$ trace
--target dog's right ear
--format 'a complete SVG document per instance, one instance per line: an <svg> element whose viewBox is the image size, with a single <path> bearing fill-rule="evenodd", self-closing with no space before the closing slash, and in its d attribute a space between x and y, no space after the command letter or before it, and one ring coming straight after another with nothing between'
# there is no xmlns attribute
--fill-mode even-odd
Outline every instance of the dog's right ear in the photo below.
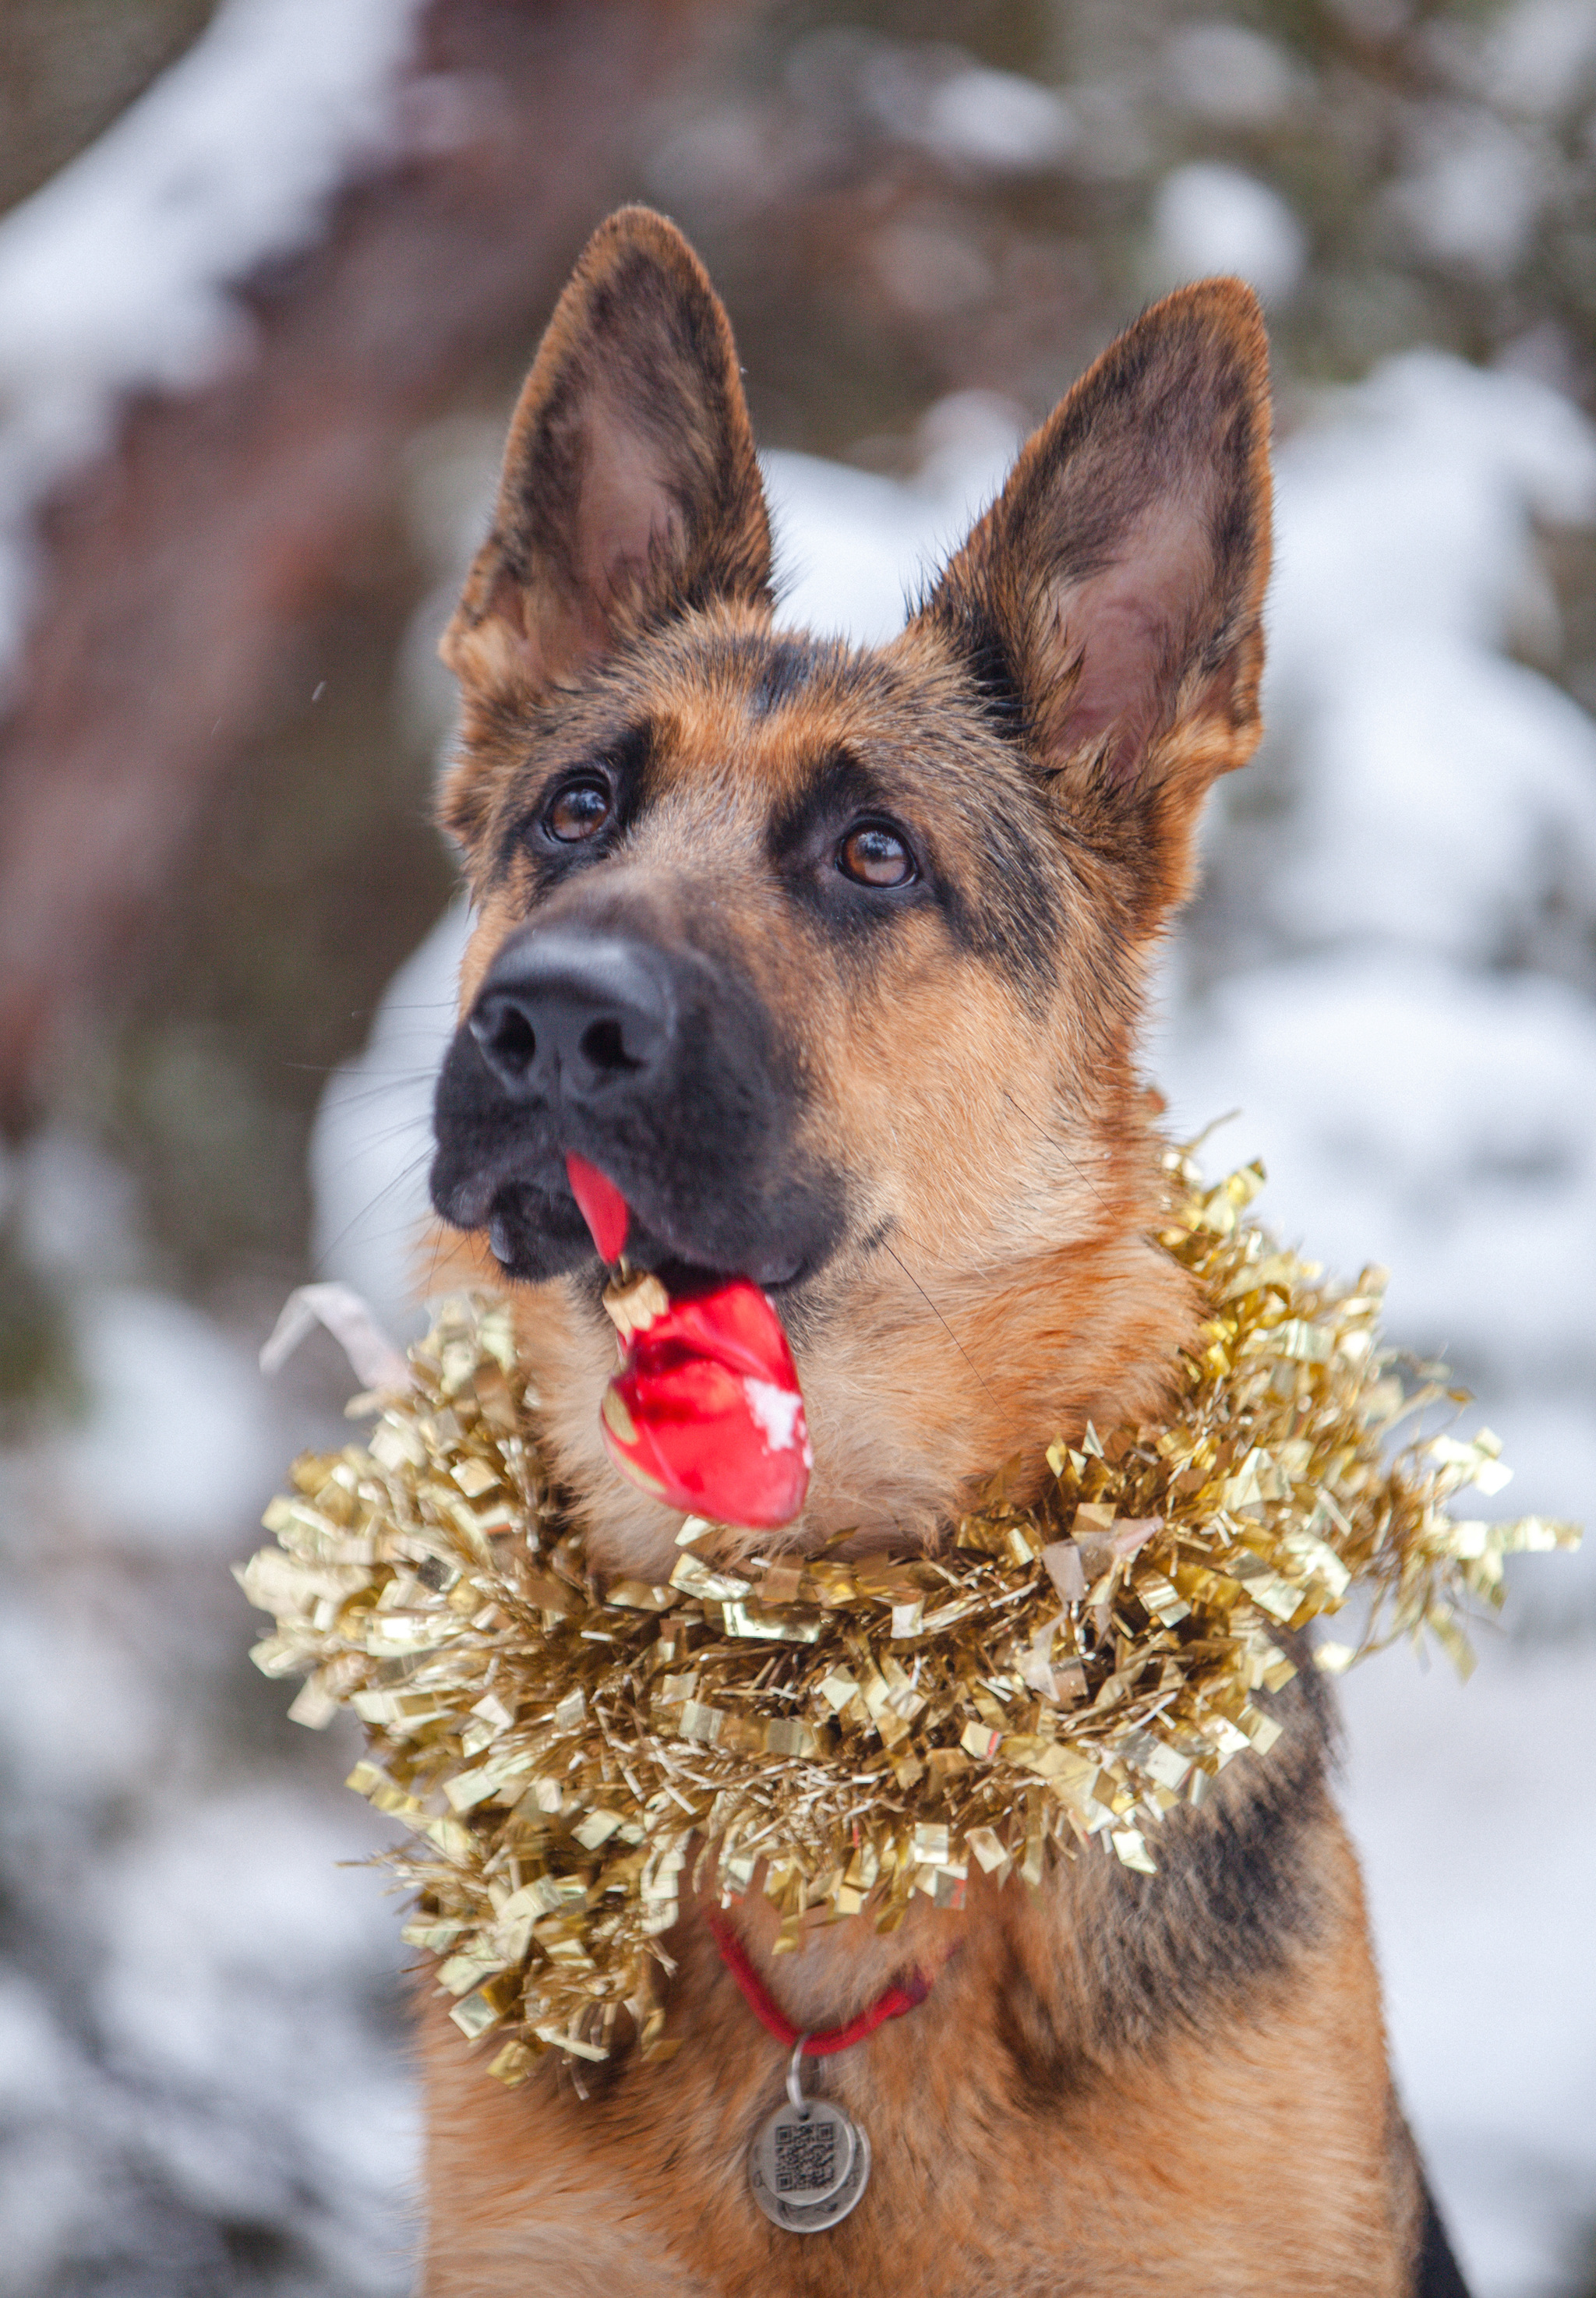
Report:
<svg viewBox="0 0 1596 2298"><path fill-rule="evenodd" d="M612 215L588 243L551 318L513 417L491 534L477 555L439 650L474 700L493 709L533 700L635 631L716 599L769 604L772 555L767 516L730 323L695 252L670 221L634 206ZM469 792L464 787L445 792L446 826L468 836Z"/></svg>

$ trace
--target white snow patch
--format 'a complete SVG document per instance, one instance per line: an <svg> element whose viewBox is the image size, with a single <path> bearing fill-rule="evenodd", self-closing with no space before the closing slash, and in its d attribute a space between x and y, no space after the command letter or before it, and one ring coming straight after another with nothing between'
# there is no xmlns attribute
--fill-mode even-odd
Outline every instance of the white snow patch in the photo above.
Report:
<svg viewBox="0 0 1596 2298"><path fill-rule="evenodd" d="M93 1903L106 1944L92 2005L107 2055L120 2079L152 2100L146 2139L171 2187L196 2211L292 2221L309 2187L335 2197L353 2235L363 2219L392 2236L390 2212L417 2161L417 2107L400 2052L382 2037L381 1994L396 1997L401 1947L394 1908L378 1874L338 1864L392 1839L344 1796L313 1801L302 1791L258 1789L186 1803L160 1814L96 1871ZM351 2289L387 2286L381 2260L368 2257Z"/></svg>
<svg viewBox="0 0 1596 2298"><path fill-rule="evenodd" d="M170 1729L161 1688L145 1665L134 1634L123 1637L78 1603L41 1601L36 1592L12 1588L0 1616L0 1674L9 1694L0 1723L0 1757L9 1781L26 1781L29 1795L59 1806L79 1825L90 1806L141 1791L161 1758Z"/></svg>
<svg viewBox="0 0 1596 2298"><path fill-rule="evenodd" d="M60 1132L6 1161L7 1220L14 1248L66 1301L73 1318L85 1417L0 1450L0 1886L11 1914L0 1989L0 2298L53 2289L233 2288L227 2230L255 2226L294 2255L293 2286L390 2298L406 2287L404 2190L416 2160L416 2111L400 2032L397 1924L379 1879L335 1864L381 1842L381 1823L335 1785L347 1730L285 1757L260 1728L266 1704L287 1697L248 1671L244 1651L261 1626L230 1587L224 1558L259 1539L251 1522L280 1480L292 1443L242 1342L190 1306L117 1278L146 1264L134 1186L71 1136ZM276 1783L229 1797L216 1790L230 1771Z"/></svg>
<svg viewBox="0 0 1596 2298"><path fill-rule="evenodd" d="M1079 131L1071 106L1059 92L1023 75L977 64L966 53L947 42L897 41L859 27L836 26L813 33L798 44L787 62L787 84L801 105L829 109L840 100L859 105L887 134L957 166L996 175L1053 169L1074 149ZM724 174L725 160L711 144L703 154L712 177ZM724 137L729 126L739 146L746 128L724 120L715 123ZM686 153L672 154L672 169L678 173Z"/></svg>
<svg viewBox="0 0 1596 2298"><path fill-rule="evenodd" d="M775 536L782 621L876 644L901 629L909 591L938 555L938 543L953 539L953 517L943 527L937 507L887 478L799 453L780 450L761 457Z"/></svg>
<svg viewBox="0 0 1596 2298"><path fill-rule="evenodd" d="M48 492L110 442L120 402L134 392L196 388L247 352L251 325L230 285L315 237L330 197L354 172L393 145L398 77L412 49L418 0L225 0L204 34L96 142L0 223L0 678L14 658L26 623L33 515Z"/></svg>
<svg viewBox="0 0 1596 2298"><path fill-rule="evenodd" d="M1236 169L1217 162L1195 162L1173 170L1158 189L1153 214L1153 260L1160 285L1171 286L1214 274L1236 274L1248 282L1266 304L1286 302L1299 282L1308 254L1303 228L1285 200L1270 186Z"/></svg>
<svg viewBox="0 0 1596 2298"><path fill-rule="evenodd" d="M1514 126L1483 106L1426 106L1415 128L1416 157L1410 171L1387 189L1385 204L1419 249L1443 263L1492 280L1506 279L1525 255L1553 179L1552 164L1538 131Z"/></svg>
<svg viewBox="0 0 1596 2298"><path fill-rule="evenodd" d="M230 2023L240 2043L256 2021L262 2031L248 2036L252 2054L270 2054L287 2068L303 2048L325 2055L312 2036L273 2029L258 2007L262 1984L270 1995L276 1974L292 1974L291 1983L330 1988L379 1963L393 1969L403 1954L381 1874L336 1864L394 1839L393 1831L365 1814L357 1798L335 1794L313 1802L278 1789L253 1789L176 1807L161 1815L104 1865L98 1887L108 1922L108 1955L96 2006L121 2051L151 2066L164 2062L198 2073L209 2066L216 2033Z"/></svg>
<svg viewBox="0 0 1596 2298"><path fill-rule="evenodd" d="M317 1269L345 1283L369 1303L380 1323L401 1340L418 1336L422 1325L417 1300L427 1290L422 1247L431 1213L426 1179L433 1149L432 1105L436 1073L456 1026L458 979L470 926L468 908L453 905L389 984L365 1049L336 1071L322 1096L312 1135L309 1161L314 1203L312 1248Z"/></svg>
<svg viewBox="0 0 1596 2298"><path fill-rule="evenodd" d="M1510 951L1556 894L1574 914L1596 920L1596 724L1563 690L1525 665L1473 649L1455 636L1434 636L1411 623L1370 635L1359 649L1355 672L1328 685L1302 738L1294 763L1302 790L1298 853L1270 889L1270 908L1297 939L1365 936L1487 962Z"/></svg>
<svg viewBox="0 0 1596 2298"><path fill-rule="evenodd" d="M1493 92L1501 100L1539 120L1588 99L1590 74L1596 64L1596 15L1588 0L1520 0L1500 16L1486 44L1485 62Z"/></svg>
<svg viewBox="0 0 1596 2298"><path fill-rule="evenodd" d="M962 542L973 519L998 491L1021 442L1023 428L1016 409L994 394L968 391L941 401L923 417L916 438L922 456L916 480L905 484L803 454L780 451L765 454L762 462L774 533L781 621L867 643L880 643L899 632L917 588Z"/></svg>
<svg viewBox="0 0 1596 2298"><path fill-rule="evenodd" d="M0 2247L0 2298L36 2298L56 2279L55 2270L83 2222L85 2197L94 2192L95 2164L79 2130L30 2122L9 2140L0 2158L0 2223L5 2229L5 2244Z"/></svg>
<svg viewBox="0 0 1596 2298"><path fill-rule="evenodd" d="M70 2096L77 2057L53 2018L44 1996L20 1974L0 1973L0 2119L11 2122L60 2109Z"/></svg>
<svg viewBox="0 0 1596 2298"><path fill-rule="evenodd" d="M1170 1096L1174 1129L1193 1133L1220 1110L1243 1112L1209 1157L1265 1155L1271 1180L1261 1211L1269 1224L1348 1276L1369 1260L1391 1269L1387 1320L1394 1337L1425 1353L1444 1349L1476 1378L1565 1383L1596 1370L1596 1009L1566 985L1532 975L1474 979L1425 957L1372 954L1356 943L1343 955L1232 976L1196 1008L1169 1015L1150 1066Z"/></svg>
<svg viewBox="0 0 1596 2298"><path fill-rule="evenodd" d="M162 1549L233 1543L269 1497L282 1467L282 1439L263 1403L260 1376L245 1352L203 1313L164 1294L127 1287L79 1298L76 1348L91 1401L87 1422L60 1442L59 1458L85 1523L124 1547Z"/></svg>
<svg viewBox="0 0 1596 2298"><path fill-rule="evenodd" d="M103 1284L136 1279L145 1261L138 1232L135 1188L128 1175L85 1137L58 1125L44 1128L5 1163L5 1206L15 1207L19 1244L29 1265L52 1279Z"/></svg>
<svg viewBox="0 0 1596 2298"><path fill-rule="evenodd" d="M1596 1906L1596 1776L1567 1753L1586 1744L1594 1678L1591 1647L1509 1650L1485 1639L1476 1675L1463 1686L1443 1666L1423 1677L1395 1656L1352 1672L1343 1690L1349 1747L1343 1802L1362 1854L1400 2085L1416 2123L1472 2289L1490 2294L1561 2289L1596 2192L1596 2068L1590 1971L1592 1908Z"/></svg>
<svg viewBox="0 0 1596 2298"><path fill-rule="evenodd" d="M1320 420L1287 441L1278 456L1278 560L1270 598L1270 677L1278 689L1307 673L1318 692L1337 674L1346 646L1366 647L1394 630L1450 632L1477 647L1500 647L1525 586L1542 582L1535 561L1532 519L1584 525L1596 514L1596 434L1578 407L1532 377L1473 367L1446 352L1423 349L1383 362L1360 387L1325 396Z"/></svg>
<svg viewBox="0 0 1596 2298"><path fill-rule="evenodd" d="M974 68L956 72L933 91L926 105L917 139L941 156L996 171L1047 169L1063 159L1073 147L1079 131L1065 99L1022 76L989 69Z"/></svg>

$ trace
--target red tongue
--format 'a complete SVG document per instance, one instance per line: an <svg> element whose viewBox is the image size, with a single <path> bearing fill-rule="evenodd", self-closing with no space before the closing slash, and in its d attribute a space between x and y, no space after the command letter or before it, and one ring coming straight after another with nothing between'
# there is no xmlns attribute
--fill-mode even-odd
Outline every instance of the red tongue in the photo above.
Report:
<svg viewBox="0 0 1596 2298"><path fill-rule="evenodd" d="M797 1517L806 1496L812 1459L801 1392L786 1336L765 1294L746 1279L737 1279L667 1305L649 1323L632 1331L622 1364L602 1399L601 1428L610 1457L633 1483L674 1508L748 1528L774 1529ZM573 1153L566 1158L568 1181L602 1260L613 1264L624 1248L630 1212L622 1193L598 1170Z"/></svg>
<svg viewBox="0 0 1596 2298"><path fill-rule="evenodd" d="M629 1227L629 1209L622 1194L603 1173L574 1153L568 1153L566 1161L568 1181L600 1257L607 1264L616 1262L624 1249Z"/></svg>

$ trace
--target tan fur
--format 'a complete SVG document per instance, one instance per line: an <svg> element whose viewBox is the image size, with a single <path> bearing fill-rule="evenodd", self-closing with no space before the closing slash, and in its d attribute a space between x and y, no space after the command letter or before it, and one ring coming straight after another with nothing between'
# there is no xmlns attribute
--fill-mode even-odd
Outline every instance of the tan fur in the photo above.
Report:
<svg viewBox="0 0 1596 2298"><path fill-rule="evenodd" d="M851 1226L804 1293L797 1347L816 1459L808 1507L781 1540L800 1548L851 1527L860 1546L936 1541L977 1478L1053 1436L1156 1413L1197 1315L1183 1277L1153 1244L1162 1146L1134 1062L1142 991L1159 931L1190 882L1195 814L1211 776L1244 763L1255 742L1269 516L1267 353L1251 294L1224 281L1173 296L1106 353L1022 454L1011 483L898 641L868 658L841 649L772 707L748 669L771 627L768 536L729 329L695 257L661 219L629 210L596 236L556 315L515 418L497 516L443 649L465 682L462 747L443 804L482 905L462 982L462 1013L535 896L506 826L539 740L573 747L616 695L652 727L649 810L600 873L558 886L538 911L675 931L706 903L769 1010L801 1020L806 1143L847 1161ZM768 2227L746 2194L743 2153L779 2096L784 2056L748 2012L696 1909L670 1935L669 2062L569 2073L547 2062L514 2093L490 2080L420 1974L418 2016L427 2102L426 2298L743 2294L1085 2293L1391 2298L1410 2287L1419 2187L1392 2094L1356 1864L1320 1784L1312 1703L1297 1700L1269 1773L1248 1758L1226 1773L1210 1806L1170 1820L1170 1893L1190 1864L1188 1934L1109 1858L1060 1860L1039 1894L975 1878L961 1914L917 1900L902 1930L881 1939L862 1918L808 1934L800 1955L773 1956L774 1912L755 1893L734 1916L773 1991L799 2024L844 2021L913 1963L937 1976L924 2005L826 2067L825 2085L871 2131L876 2170L860 2209L830 2234L799 2238ZM955 724L972 774L1013 775L1013 736L980 732L970 698L996 658L1025 700L1021 743L1048 796L1051 883L1068 921L1043 961L1017 908L1004 964L910 913L869 969L831 958L772 887L763 826L826 751L928 759ZM601 1568L665 1576L680 1519L623 1484L603 1457L597 1413L615 1347L589 1289L564 1277L518 1293L517 1320L555 1461ZM1296 1832L1278 1955L1214 1937L1212 1866L1228 1836L1267 1847L1270 1793ZM950 872L989 869L976 817L946 806L934 825ZM498 1276L477 1243L455 1241L456 1269Z"/></svg>
<svg viewBox="0 0 1596 2298"><path fill-rule="evenodd" d="M724 888L718 903L774 1004L803 997L825 1061L813 1122L869 1160L868 1217L896 1219L895 1261L839 1256L812 1291L815 1317L832 1325L828 1348L801 1368L818 1466L801 1532L823 1536L854 1522L881 1532L935 1526L959 1485L1034 1443L1038 1426L1078 1434L1088 1416L1109 1421L1156 1409L1192 1315L1178 1270L1144 1240L1157 1214L1158 1150L1131 1065L1129 1020L1109 1044L1091 1043L1067 982L1039 1046L1036 1022L979 963L950 968L909 939L881 995L864 1009L782 945L780 919L748 869L763 815L800 744L869 738L868 713L823 710L815 698L758 725L729 698L672 692L667 685L654 705L671 730L670 762L699 800L718 761L732 759L707 826L701 811L661 807L633 862L610 882L612 902L666 911L705 877ZM648 1574L670 1558L680 1517L649 1502L605 1466L594 1403L613 1365L613 1337L560 1286L540 1288L519 1304L519 1327L566 1478L581 1497L597 1554L608 1567ZM462 1002L469 1003L493 954L523 913L515 891L484 904L462 974ZM929 684L922 632L911 632L891 650ZM1060 1122L1061 1084L1082 1104L1074 1124Z"/></svg>
<svg viewBox="0 0 1596 2298"><path fill-rule="evenodd" d="M796 2238L767 2227L746 2198L741 2158L750 2133L779 2101L783 2055L751 2017L700 1922L690 1918L669 1943L682 1964L673 1988L672 2029L686 2038L679 2056L587 2098L550 2066L523 2092L500 2094L434 2001L422 2005L421 2044L428 2105L429 2298L495 2298L562 2286L613 2293L930 2294L1093 2293L1220 2298L1395 2298L1407 2288L1415 2197L1411 2160L1388 2145L1389 2084L1356 1865L1338 1823L1327 1816L1315 1845L1327 1917L1324 1944L1286 1983L1262 1991L1223 2033L1185 2036L1146 2053L1093 2046L1090 1963L1079 1947L1113 1897L1106 1862L1065 1864L1043 1901L980 1881L960 1917L918 1906L902 1933L882 1942L856 1921L813 1940L801 1957L760 1958L792 2018L838 2021L856 2013L906 1963L939 1973L926 2005L828 2065L824 2087L872 2131L876 2158L868 2203L826 2237ZM1053 2112L1015 2092L1003 2030L1018 1973L1085 2037L1076 2083ZM750 1897L740 1929L757 1951L774 1935L774 1915Z"/></svg>

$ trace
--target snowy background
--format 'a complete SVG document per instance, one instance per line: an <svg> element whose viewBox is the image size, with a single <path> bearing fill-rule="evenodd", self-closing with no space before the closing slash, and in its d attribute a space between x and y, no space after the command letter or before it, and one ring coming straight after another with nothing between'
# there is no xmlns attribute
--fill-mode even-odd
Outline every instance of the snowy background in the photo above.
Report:
<svg viewBox="0 0 1596 2298"><path fill-rule="evenodd" d="M1578 644L1596 481L1586 368L1546 247L1579 169L1596 25L1588 8L1533 0L1487 21L1421 12L1461 62L1408 113L1377 201L1382 253L1358 274L1345 218L1305 190L1302 124L1343 118L1345 87L1271 27L1280 11L1151 11L1137 45L1079 9L1083 63L986 52L972 9L916 29L777 25L785 77L716 57L640 136L636 184L714 240L755 171L841 129L939 170L938 205L898 206L873 257L903 307L997 314L951 390L897 376L883 407L798 421L772 387L776 448L765 458L791 620L876 638L993 487L1038 404L1030 346L1003 356L1000 321L1036 273L1038 180L1114 187L1075 227L1120 286L1081 290L1100 342L1145 292L1211 269L1243 269L1269 299L1282 352L1278 551L1263 752L1211 808L1207 882L1169 952L1149 1063L1182 1130L1239 1109L1207 1155L1268 1162L1267 1218L1334 1266L1388 1265L1393 1336L1453 1363L1518 1471L1493 1509L1596 1517L1596 693ZM352 1742L297 1732L243 1656L255 1627L227 1574L294 1449L333 1437L343 1377L329 1348L267 1388L252 1363L277 1295L182 1260L131 1137L62 1093L0 1163L0 1230L39 1376L0 1450L0 2298L181 2298L210 2292L393 2298L407 2287L416 2126L397 2002L397 1915L360 1859L376 1823L340 1785ZM1477 2298L1587 2298L1596 2285L1596 1793L1585 1753L1596 1688L1596 1549L1518 1561L1469 1685L1393 1653L1350 1681L1344 1800L1364 1856L1403 2093ZM186 388L250 348L225 283L315 232L332 188L383 148L411 11L352 6L312 86L290 0L240 0L78 164L0 223L0 600L13 655L37 577L33 509L68 462L96 452L130 387ZM308 1269L350 1280L404 1326L431 1068L449 1028L462 919L451 911L418 940L309 1133L310 1227L267 1272L279 1293ZM445 735L450 703L430 649L485 512L504 411L490 392L418 439L405 479L415 595L390 665L395 710L424 761ZM1024 211L1008 242L968 219L996 181ZM1400 322L1368 318L1375 274L1407 284ZM140 268L112 260L112 208L132 212ZM273 92L304 90L297 142Z"/></svg>

